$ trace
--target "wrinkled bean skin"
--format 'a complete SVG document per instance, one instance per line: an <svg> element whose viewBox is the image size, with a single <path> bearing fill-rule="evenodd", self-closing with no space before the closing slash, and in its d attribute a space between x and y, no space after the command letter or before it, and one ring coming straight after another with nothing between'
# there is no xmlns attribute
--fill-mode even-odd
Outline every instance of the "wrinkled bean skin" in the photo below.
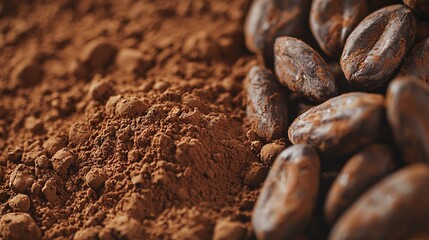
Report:
<svg viewBox="0 0 429 240"><path fill-rule="evenodd" d="M397 145L402 151L404 161L409 164L417 162L424 162L429 163L429 88L427 84L417 79L405 78L400 79L395 79L389 86L386 99L387 113L388 120Z"/></svg>
<svg viewBox="0 0 429 240"><path fill-rule="evenodd" d="M277 37L284 36L302 37L305 32L305 27L308 20L308 13L310 8L311 0L254 0L247 15L244 28L245 34L245 42L248 49L253 52L263 56L265 63L268 67L272 67L273 63L273 50L274 42Z"/></svg>
<svg viewBox="0 0 429 240"><path fill-rule="evenodd" d="M403 3L412 9L417 13L423 15L421 16L429 17L429 1L425 0L404 0Z"/></svg>
<svg viewBox="0 0 429 240"><path fill-rule="evenodd" d="M289 128L288 134L291 142L295 144L308 144L320 150L323 156L330 158L341 156L352 153L365 145L374 141L380 134L385 123L384 99L382 95L356 92L341 95L331 99L322 104L312 108L303 114L296 118Z"/></svg>
<svg viewBox="0 0 429 240"><path fill-rule="evenodd" d="M274 49L275 59L275 72L280 82L291 90L315 102L321 103L337 95L338 93L336 82L331 73L328 66L321 56L313 49L308 45L299 39L288 37L281 37L276 40Z"/></svg>
<svg viewBox="0 0 429 240"><path fill-rule="evenodd" d="M429 206L428 202L429 196L429 166L425 164L414 164L398 171L385 178L374 186L354 203L340 218L334 227L329 238L330 240L363 239L411 239L420 232L429 230Z"/></svg>
<svg viewBox="0 0 429 240"><path fill-rule="evenodd" d="M381 9L367 16L355 29L350 35L346 42L341 58L341 66L346 77L350 83L359 88L366 90L374 90L383 86L388 80L402 62L415 40L415 18L411 10L403 5L393 5Z"/></svg>
<svg viewBox="0 0 429 240"><path fill-rule="evenodd" d="M248 96L246 112L249 119L258 136L269 142L276 139L284 137L287 135L287 128L288 118L286 89L280 84L270 70L257 66L253 66L249 72L247 78L247 92Z"/></svg>
<svg viewBox="0 0 429 240"><path fill-rule="evenodd" d="M325 206L325 215L328 223L333 224L344 211L351 206L354 201L369 188L374 184L393 171L395 166L394 158L389 148L381 144L371 144L360 151L351 157L341 171L334 182L328 194Z"/></svg>
<svg viewBox="0 0 429 240"><path fill-rule="evenodd" d="M294 145L283 151L276 159L264 183L254 209L252 220L252 226L258 240L267 239L272 240L291 239L302 233L310 220L316 201L319 184L320 166L319 158L315 150L307 145Z"/></svg>
<svg viewBox="0 0 429 240"><path fill-rule="evenodd" d="M366 1L358 0L313 0L310 15L310 26L314 36L322 50L329 56L337 59L341 56L341 52L343 48L347 38L356 26L367 14L367 5Z"/></svg>
<svg viewBox="0 0 429 240"><path fill-rule="evenodd" d="M428 66L429 60L429 38L428 38L416 44L415 44L407 56L397 76L401 78L406 77L414 77L419 79L429 84L429 70Z"/></svg>

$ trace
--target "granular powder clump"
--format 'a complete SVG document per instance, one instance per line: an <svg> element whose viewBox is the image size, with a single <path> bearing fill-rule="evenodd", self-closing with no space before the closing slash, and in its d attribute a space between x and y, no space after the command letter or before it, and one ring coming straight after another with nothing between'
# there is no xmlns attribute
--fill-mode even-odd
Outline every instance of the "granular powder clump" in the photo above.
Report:
<svg viewBox="0 0 429 240"><path fill-rule="evenodd" d="M14 236L13 227L25 225L28 229L22 239L167 239L218 239L237 238L251 239L250 216L257 195L268 168L259 161L259 152L264 143L253 134L249 134L245 116L246 97L241 84L248 71L257 61L244 50L242 25L248 2L243 0L231 1L95 1L79 1L61 0L45 2L20 1L1 12L0 25L0 95L0 159L0 198L3 203L0 208L1 222L15 214L14 221L1 227L0 236L6 239Z"/></svg>

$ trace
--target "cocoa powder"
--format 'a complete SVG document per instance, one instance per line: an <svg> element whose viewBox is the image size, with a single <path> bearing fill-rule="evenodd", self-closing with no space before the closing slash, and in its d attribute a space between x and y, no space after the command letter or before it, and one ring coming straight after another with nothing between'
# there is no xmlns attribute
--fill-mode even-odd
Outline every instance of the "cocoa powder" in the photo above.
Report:
<svg viewBox="0 0 429 240"><path fill-rule="evenodd" d="M0 193L2 219L11 218L14 211L29 213L12 218L19 222L2 226L0 235L6 239L14 237L13 228L29 222L28 234L17 237L40 239L123 239L210 239L213 235L220 239L230 236L250 238L250 214L258 192L254 187L260 184L267 170L259 161L258 155L262 141L248 132L245 117L245 97L241 83L255 60L244 51L243 24L248 3L244 0L211 2L207 1L74 1L63 0L50 2L21 1L0 11L0 66L0 155L2 159ZM234 227L223 226L219 221L234 222Z"/></svg>

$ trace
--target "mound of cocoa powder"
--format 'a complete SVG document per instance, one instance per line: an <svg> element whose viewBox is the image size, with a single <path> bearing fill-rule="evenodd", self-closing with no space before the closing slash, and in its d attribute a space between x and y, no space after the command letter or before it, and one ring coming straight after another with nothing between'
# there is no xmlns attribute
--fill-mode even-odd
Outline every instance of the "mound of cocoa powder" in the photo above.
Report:
<svg viewBox="0 0 429 240"><path fill-rule="evenodd" d="M252 238L250 223L251 212L258 193L258 187L267 173L267 166L260 162L258 154L264 143L248 125L245 119L245 96L242 83L248 71L255 63L255 58L245 48L243 37L243 22L249 3L243 0L229 1L133 1L64 0L54 1L22 1L2 1L0 7L0 174L0 216L0 235L4 238L12 238L11 228L24 225L32 227L22 235L16 235L22 239L40 238L47 239L208 239L229 239ZM280 140L272 150L278 152L286 143ZM270 148L266 148L264 160L273 158ZM11 218L19 222L8 223ZM15 211L19 216L9 215Z"/></svg>

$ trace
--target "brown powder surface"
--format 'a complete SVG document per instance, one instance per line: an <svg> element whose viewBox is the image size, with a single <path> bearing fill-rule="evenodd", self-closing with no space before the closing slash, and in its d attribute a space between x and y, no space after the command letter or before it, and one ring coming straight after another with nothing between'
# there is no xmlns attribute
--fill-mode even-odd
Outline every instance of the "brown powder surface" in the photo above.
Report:
<svg viewBox="0 0 429 240"><path fill-rule="evenodd" d="M258 191L247 187L259 185L261 172L258 154L262 144L253 132L247 129L245 119L245 97L241 83L256 59L244 49L242 25L248 4L245 0L196 1L74 0L52 1L2 1L0 7L0 183L1 216L12 211L10 200L20 193L29 196L31 204L29 213L41 230L43 239L197 239L211 239L218 220L241 222L247 230L243 237L250 238L249 220Z"/></svg>

